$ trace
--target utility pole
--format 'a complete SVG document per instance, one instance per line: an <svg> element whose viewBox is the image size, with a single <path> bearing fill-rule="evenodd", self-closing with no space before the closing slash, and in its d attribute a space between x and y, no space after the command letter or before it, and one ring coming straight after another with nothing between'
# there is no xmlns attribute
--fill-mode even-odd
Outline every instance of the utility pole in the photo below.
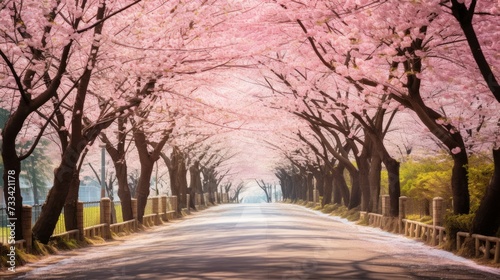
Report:
<svg viewBox="0 0 500 280"><path fill-rule="evenodd" d="M103 144L104 145L100 145L101 149L101 198L102 198L106 197L105 184L106 177L105 174L105 154L106 152L105 147L107 147Z"/></svg>

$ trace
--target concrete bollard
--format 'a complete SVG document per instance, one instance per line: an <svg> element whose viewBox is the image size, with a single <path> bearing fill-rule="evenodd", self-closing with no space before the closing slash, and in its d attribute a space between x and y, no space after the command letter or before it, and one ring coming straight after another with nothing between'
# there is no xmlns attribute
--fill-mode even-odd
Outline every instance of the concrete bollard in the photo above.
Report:
<svg viewBox="0 0 500 280"><path fill-rule="evenodd" d="M153 214L155 214L156 215L154 223L155 225L159 225L160 223L160 219L159 202L159 198L157 195L156 197L152 197L152 208Z"/></svg>
<svg viewBox="0 0 500 280"><path fill-rule="evenodd" d="M22 225L23 239L25 240L26 250L28 253L31 252L32 246L32 207L28 205L23 205L22 208Z"/></svg>
<svg viewBox="0 0 500 280"><path fill-rule="evenodd" d="M390 196L388 195L382 195L382 215L383 217L387 217L390 216Z"/></svg>
<svg viewBox="0 0 500 280"><path fill-rule="evenodd" d="M161 208L162 210L161 216L163 221L168 221L167 213L168 209L167 202L167 196L164 195L160 197Z"/></svg>
<svg viewBox="0 0 500 280"><path fill-rule="evenodd" d="M442 226L443 222L444 215L443 198L439 197L435 197L433 200L432 206L433 212L433 226Z"/></svg>
<svg viewBox="0 0 500 280"><path fill-rule="evenodd" d="M403 219L406 219L407 205L408 198L406 196L402 196L400 197L399 198L399 206L398 225L398 232L402 234L403 228L404 230Z"/></svg>

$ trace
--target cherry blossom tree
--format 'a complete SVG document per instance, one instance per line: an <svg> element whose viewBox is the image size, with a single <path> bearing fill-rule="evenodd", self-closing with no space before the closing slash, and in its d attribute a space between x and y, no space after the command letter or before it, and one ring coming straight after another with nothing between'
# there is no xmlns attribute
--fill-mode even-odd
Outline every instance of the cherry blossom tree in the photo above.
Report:
<svg viewBox="0 0 500 280"><path fill-rule="evenodd" d="M443 6L451 9L452 14L458 22L465 36L472 55L477 65L480 72L490 91L498 102L500 102L500 87L497 80L496 74L491 66L492 60L498 60L498 55L493 54L497 51L494 41L497 41L499 27L492 22L500 17L499 5L494 3L480 3L474 0L467 4L463 1L454 0L443 3ZM488 235L494 235L500 226L500 217L496 212L496 205L500 198L500 150L496 142L493 151L493 155L495 172L473 221L472 232ZM479 21L472 21L479 16L483 18ZM447 6L451 1L451 7ZM475 28L480 29L477 33Z"/></svg>
<svg viewBox="0 0 500 280"><path fill-rule="evenodd" d="M99 47L99 38L104 22L138 2L127 3L127 6L114 7L110 13L105 13L106 5L102 3L70 3L66 4L59 1L38 2L34 1L7 1L2 4L2 36L5 40L1 52L5 68L13 79L5 81L5 87L13 90L13 94L3 100L11 99L12 107L5 104L1 107L13 108L11 114L2 132L3 144L2 150L5 168L15 180L16 217L20 219L22 200L20 195L18 175L20 171L20 161L28 156L35 146L56 112L44 115L38 111L52 98L63 100L76 88L82 98L75 101L74 116L80 120L86 91ZM28 153L20 156L16 154L16 139L25 121L32 113L36 113L46 120ZM60 182L65 181L68 186L75 165L80 153L87 144L79 145L73 141L68 146L73 150L64 154L62 160L68 168L58 168L55 172L54 192L58 191ZM39 232L39 226L35 226L34 231L36 237L40 234L41 242L47 242L66 196L64 189L55 203L59 209L48 215L49 221L45 227L44 233ZM90 53L79 74L72 75L78 80L68 82L64 77L67 72L72 71L70 61L75 61L72 51L84 51L87 46ZM16 227L16 238L22 238L21 227ZM57 98L59 90L64 91L61 98ZM41 220L47 222L46 213ZM81 130L75 137L82 136ZM45 203L52 204L52 198ZM7 172L4 178L8 182ZM80 127L73 127L74 132ZM100 129L98 125L93 128ZM57 106L61 106L60 101Z"/></svg>

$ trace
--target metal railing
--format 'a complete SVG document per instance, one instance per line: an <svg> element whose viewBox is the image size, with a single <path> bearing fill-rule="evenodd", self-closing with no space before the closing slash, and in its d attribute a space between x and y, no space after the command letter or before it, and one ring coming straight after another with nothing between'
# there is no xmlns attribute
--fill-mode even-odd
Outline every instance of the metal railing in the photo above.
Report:
<svg viewBox="0 0 500 280"><path fill-rule="evenodd" d="M114 221L115 223L119 223L124 222L123 218L122 209L121 201L114 201L113 203L114 211L115 216L116 214Z"/></svg>
<svg viewBox="0 0 500 280"><path fill-rule="evenodd" d="M153 205L152 198L148 198L147 201L146 206L144 211L144 215L154 214L153 213Z"/></svg>
<svg viewBox="0 0 500 280"><path fill-rule="evenodd" d="M100 224L100 201L96 201L94 202L84 202L84 210L83 208L84 214L84 228L94 226Z"/></svg>
<svg viewBox="0 0 500 280"><path fill-rule="evenodd" d="M8 227L8 219L7 210L4 206L3 208L0 208L0 243L5 244L7 244L8 240L8 237L10 233L10 231Z"/></svg>

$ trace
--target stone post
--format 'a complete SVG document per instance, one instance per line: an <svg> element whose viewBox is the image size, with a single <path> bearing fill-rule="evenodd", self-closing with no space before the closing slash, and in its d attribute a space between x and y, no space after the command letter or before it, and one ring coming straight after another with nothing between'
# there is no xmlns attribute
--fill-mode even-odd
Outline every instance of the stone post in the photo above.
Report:
<svg viewBox="0 0 500 280"><path fill-rule="evenodd" d="M433 223L432 236L431 245L435 246L435 245L439 243L438 238L438 229L437 231L435 227L440 226L442 226L443 222L444 212L443 202L443 198L439 197L435 197L433 200L432 204L433 216Z"/></svg>
<svg viewBox="0 0 500 280"><path fill-rule="evenodd" d="M160 197L161 208L162 210L161 216L163 221L168 221L167 212L168 211L167 206L167 196L164 195Z"/></svg>
<svg viewBox="0 0 500 280"><path fill-rule="evenodd" d="M433 226L442 226L443 222L444 212L443 202L443 198L439 197L435 197L433 200L432 206L433 212Z"/></svg>
<svg viewBox="0 0 500 280"><path fill-rule="evenodd" d="M22 223L23 239L25 240L26 252L30 253L32 248L32 207L28 205L23 205L22 208Z"/></svg>
<svg viewBox="0 0 500 280"><path fill-rule="evenodd" d="M401 234L404 228L403 219L406 219L407 205L407 200L408 200L406 196L403 196L399 197L399 206L398 225L399 229L398 230Z"/></svg>
<svg viewBox="0 0 500 280"><path fill-rule="evenodd" d="M105 197L101 198L100 205L101 213L100 222L101 224L105 224L105 229L104 236L101 236L105 239L107 239L111 238L110 226L111 222L111 201L109 198Z"/></svg>
<svg viewBox="0 0 500 280"><path fill-rule="evenodd" d="M190 214L190 194L186 194L186 203L187 213Z"/></svg>
<svg viewBox="0 0 500 280"><path fill-rule="evenodd" d="M177 201L177 196L172 196L171 199L171 204L172 210L176 212L177 213L178 213L177 210L178 212Z"/></svg>
<svg viewBox="0 0 500 280"><path fill-rule="evenodd" d="M385 217L389 217L390 215L390 196L388 195L382 195L382 216Z"/></svg>
<svg viewBox="0 0 500 280"><path fill-rule="evenodd" d="M159 202L159 197L157 196L153 197L152 198L152 208L153 214L157 215L155 217L154 225L158 225L160 224L160 219Z"/></svg>
<svg viewBox="0 0 500 280"><path fill-rule="evenodd" d="M79 232L79 240L82 241L84 240L84 203L79 201L77 203L77 211L76 215L77 223L77 228Z"/></svg>

